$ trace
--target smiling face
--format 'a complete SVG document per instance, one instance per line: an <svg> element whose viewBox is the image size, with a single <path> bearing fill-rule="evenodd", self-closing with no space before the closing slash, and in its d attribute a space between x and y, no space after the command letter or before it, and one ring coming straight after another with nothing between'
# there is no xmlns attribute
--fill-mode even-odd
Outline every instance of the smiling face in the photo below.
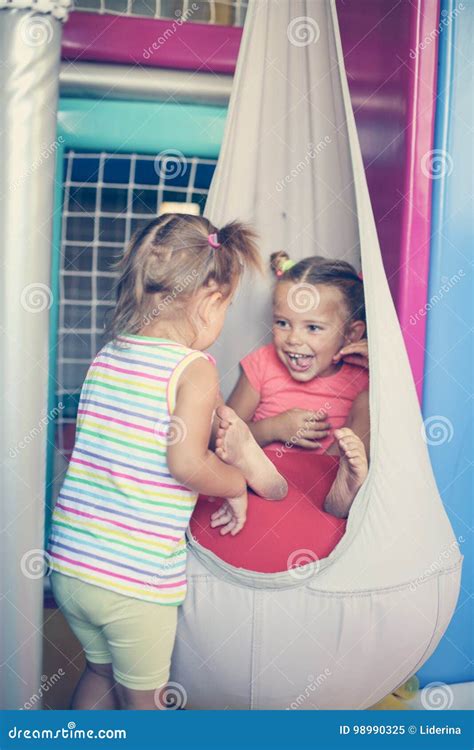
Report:
<svg viewBox="0 0 474 750"><path fill-rule="evenodd" d="M340 368L340 364L333 364L333 358L344 345L354 340L352 324L348 320L348 312L342 292L336 286L303 284L290 281L277 282L274 294L273 317L273 339L277 355L288 370L292 378L301 382L306 382L318 376L323 377L334 374Z"/></svg>

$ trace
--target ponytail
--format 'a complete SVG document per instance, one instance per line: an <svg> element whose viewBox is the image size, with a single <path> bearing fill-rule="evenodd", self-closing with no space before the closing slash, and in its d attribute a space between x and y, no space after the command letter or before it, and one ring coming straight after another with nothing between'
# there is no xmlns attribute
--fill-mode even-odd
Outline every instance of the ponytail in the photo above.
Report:
<svg viewBox="0 0 474 750"><path fill-rule="evenodd" d="M115 268L119 274L116 305L107 327L108 338L116 338L119 334L135 334L156 316L173 317L185 310L188 301L199 289L213 284L226 296L233 292L245 268L262 271L262 265L257 245L256 234L249 226L237 221L231 222L218 230L207 218L186 214L162 214L135 233L126 251Z"/></svg>
<svg viewBox="0 0 474 750"><path fill-rule="evenodd" d="M229 285L234 287L244 268L246 267L259 272L263 271L262 263L257 245L257 235L249 226L237 221L233 221L225 225L220 229L216 229L214 234L219 246L213 248L215 269L214 280L219 285Z"/></svg>

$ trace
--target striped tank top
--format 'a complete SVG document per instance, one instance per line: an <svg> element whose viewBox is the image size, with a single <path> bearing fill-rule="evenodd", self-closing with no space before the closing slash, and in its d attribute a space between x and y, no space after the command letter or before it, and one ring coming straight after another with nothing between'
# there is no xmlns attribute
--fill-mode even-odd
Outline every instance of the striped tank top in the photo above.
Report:
<svg viewBox="0 0 474 750"><path fill-rule="evenodd" d="M178 380L185 367L197 358L210 356L167 340L135 335L121 336L103 348L90 366L80 396L74 447L66 475L55 506L48 549L50 569L133 598L170 605L180 605L186 594L186 549L185 532L197 498L196 494L174 479L167 467L167 443L179 440L184 426L172 417Z"/></svg>

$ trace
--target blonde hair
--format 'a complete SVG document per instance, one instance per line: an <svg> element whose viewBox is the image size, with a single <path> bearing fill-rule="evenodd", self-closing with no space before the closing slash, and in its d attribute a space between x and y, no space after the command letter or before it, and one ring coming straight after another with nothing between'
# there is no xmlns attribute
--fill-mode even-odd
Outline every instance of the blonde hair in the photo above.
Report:
<svg viewBox="0 0 474 750"><path fill-rule="evenodd" d="M246 267L261 271L262 267L254 233L250 226L234 221L217 230L207 218L182 214L165 214L150 222L134 234L126 251L116 266L120 274L116 289L117 295L116 306L106 331L108 338L115 338L122 334L135 334L158 315L175 316L177 311L181 311L197 291L213 284L225 297L232 293Z"/></svg>

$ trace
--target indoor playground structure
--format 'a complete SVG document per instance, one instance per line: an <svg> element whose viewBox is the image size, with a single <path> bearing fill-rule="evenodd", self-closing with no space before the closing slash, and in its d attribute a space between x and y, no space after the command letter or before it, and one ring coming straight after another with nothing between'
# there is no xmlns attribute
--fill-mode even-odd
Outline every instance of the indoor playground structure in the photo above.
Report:
<svg viewBox="0 0 474 750"><path fill-rule="evenodd" d="M41 674L45 533L73 444L80 389L89 364L101 346L105 315L114 307L114 265L136 228L168 208L205 213L217 226L236 218L255 224L264 258L283 246L295 260L316 254L348 260L362 273L366 299L370 368L371 465L346 522L322 512L334 465L322 455L316 479L310 455L282 454L279 469L289 477L290 494L278 507L251 497L248 524L235 539L222 538L209 527L210 505L199 500L189 534L188 594L181 611L171 677L190 709L367 709L398 689L414 674L449 708L464 708L472 680L472 465L467 451L473 437L469 406L472 383L467 337L470 329L471 168L468 49L474 30L474 6L453 0L143 0L78 0L72 13L68 0L0 0L2 163L1 205L4 416L2 420L1 549L2 568L0 701L2 708L21 708L37 690ZM215 351L224 395L231 393L242 356L269 338L271 282L268 278L243 282Z"/></svg>

